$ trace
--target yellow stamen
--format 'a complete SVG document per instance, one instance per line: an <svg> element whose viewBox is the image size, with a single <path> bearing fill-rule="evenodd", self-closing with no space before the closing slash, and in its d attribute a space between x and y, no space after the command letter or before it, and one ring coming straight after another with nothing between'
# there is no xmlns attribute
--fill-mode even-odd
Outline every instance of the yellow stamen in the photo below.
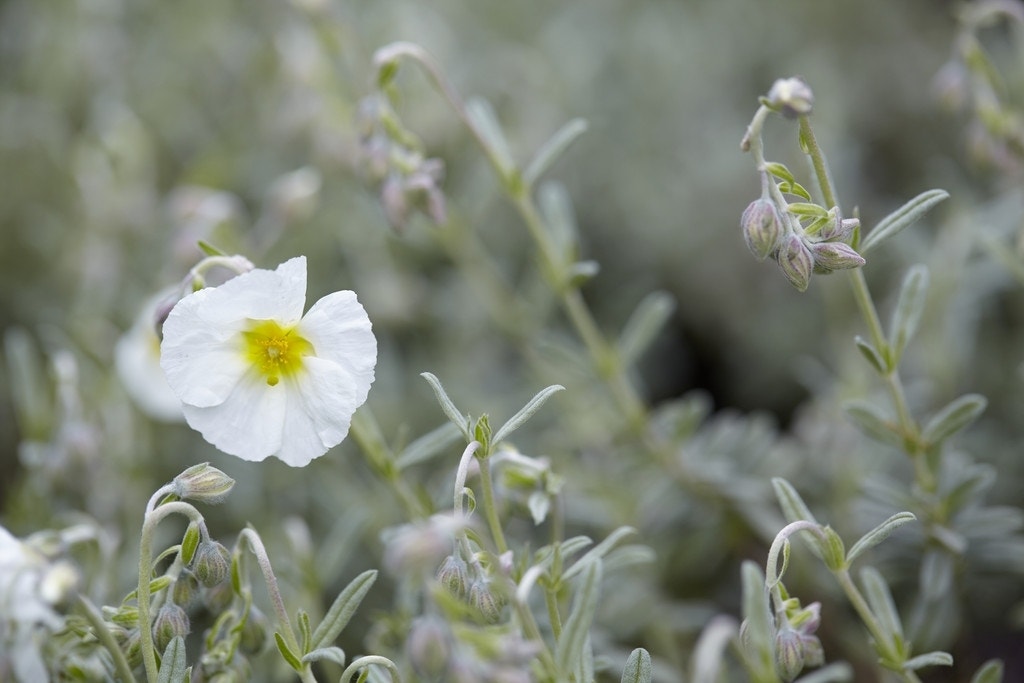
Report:
<svg viewBox="0 0 1024 683"><path fill-rule="evenodd" d="M271 320L253 321L249 329L243 333L246 357L259 372L264 375L269 386L278 385L281 376L296 375L303 367L302 357L313 353L312 344L297 334L294 328L283 329L276 321Z"/></svg>

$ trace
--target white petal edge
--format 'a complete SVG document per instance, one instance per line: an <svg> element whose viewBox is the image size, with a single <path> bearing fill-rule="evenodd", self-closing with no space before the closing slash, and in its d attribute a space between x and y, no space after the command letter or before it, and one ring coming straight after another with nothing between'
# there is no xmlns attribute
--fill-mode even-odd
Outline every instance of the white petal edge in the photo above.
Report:
<svg viewBox="0 0 1024 683"><path fill-rule="evenodd" d="M199 407L186 404L183 409L188 424L219 450L247 461L260 461L280 451L285 417L289 401L289 392L283 383L270 387L261 376L251 373L243 378L227 398L219 406Z"/></svg>
<svg viewBox="0 0 1024 683"><path fill-rule="evenodd" d="M377 358L377 345L369 318L354 292L345 290L327 295L314 304L300 323L298 332L313 345L315 355L319 358L332 361L346 370L354 381L356 405L361 405L366 399L370 387L374 380L374 370Z"/></svg>

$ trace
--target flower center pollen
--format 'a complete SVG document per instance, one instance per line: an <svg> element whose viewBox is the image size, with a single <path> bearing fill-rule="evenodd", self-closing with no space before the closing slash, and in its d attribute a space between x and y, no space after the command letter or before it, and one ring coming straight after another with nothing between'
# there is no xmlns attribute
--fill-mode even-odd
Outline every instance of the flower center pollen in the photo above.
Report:
<svg viewBox="0 0 1024 683"><path fill-rule="evenodd" d="M303 365L302 357L313 354L312 344L297 334L294 328L282 328L275 320L253 321L249 329L243 333L246 357L251 363L265 378L268 386L274 386L279 383L281 376L293 376L301 370Z"/></svg>

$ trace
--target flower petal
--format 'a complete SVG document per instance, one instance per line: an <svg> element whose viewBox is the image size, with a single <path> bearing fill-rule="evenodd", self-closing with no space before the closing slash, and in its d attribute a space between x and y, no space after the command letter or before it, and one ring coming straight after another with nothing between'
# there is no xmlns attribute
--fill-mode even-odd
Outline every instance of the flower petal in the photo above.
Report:
<svg viewBox="0 0 1024 683"><path fill-rule="evenodd" d="M206 440L224 452L246 460L259 461L275 453L281 448L283 427L290 401L289 392L283 383L271 388L258 374L250 373L237 383L234 389L221 404L208 407L184 405L184 414L189 425L201 433Z"/></svg>
<svg viewBox="0 0 1024 683"><path fill-rule="evenodd" d="M340 366L349 374L353 383L356 406L361 405L366 399L370 387L374 379L374 368L376 363L377 345L366 311L358 301L354 292L342 291L327 295L315 303L299 324L299 333L312 344L316 357L331 361Z"/></svg>
<svg viewBox="0 0 1024 683"><path fill-rule="evenodd" d="M306 260L304 256L298 256L279 265L276 270L256 269L237 276L216 287L199 290L209 293L204 301L201 315L212 323L227 324L245 320L274 320L284 327L299 322L305 305L306 287Z"/></svg>
<svg viewBox="0 0 1024 683"><path fill-rule="evenodd" d="M366 393L359 394L361 388L346 369L331 361L315 357L305 357L304 362L305 372L288 382L290 393L285 415L280 451L274 454L287 464L297 467L305 466L313 459L320 456L344 439L348 432L353 413L365 400Z"/></svg>

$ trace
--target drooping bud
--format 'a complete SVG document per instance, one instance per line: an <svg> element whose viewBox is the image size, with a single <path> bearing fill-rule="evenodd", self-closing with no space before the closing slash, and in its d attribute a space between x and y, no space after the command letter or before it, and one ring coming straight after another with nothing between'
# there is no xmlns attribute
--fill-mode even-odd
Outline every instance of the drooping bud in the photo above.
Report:
<svg viewBox="0 0 1024 683"><path fill-rule="evenodd" d="M776 636L775 649L775 659L779 675L788 683L796 678L804 667L804 649L800 634L787 627L780 630Z"/></svg>
<svg viewBox="0 0 1024 683"><path fill-rule="evenodd" d="M778 110L787 118L796 118L801 115L809 114L812 110L814 99L813 93L807 83L798 76L784 79L779 79L774 82L767 96L767 101L770 106Z"/></svg>
<svg viewBox="0 0 1024 683"><path fill-rule="evenodd" d="M200 590L199 582L193 573L185 568L179 575L175 581L172 588L171 599L174 603L184 608L189 608L198 597Z"/></svg>
<svg viewBox="0 0 1024 683"><path fill-rule="evenodd" d="M478 578L473 583L470 589L469 598L470 603L488 624L496 624L500 619L503 602L498 594L493 591L490 582L484 578Z"/></svg>
<svg viewBox="0 0 1024 683"><path fill-rule="evenodd" d="M204 606L213 614L219 614L228 609L234 598L234 591L231 582L223 582L208 588L204 588L202 592L202 601Z"/></svg>
<svg viewBox="0 0 1024 683"><path fill-rule="evenodd" d="M229 576L232 560L230 552L221 543L214 541L204 541L197 549L193 563L192 570L199 582L204 586L209 588L225 581Z"/></svg>
<svg viewBox="0 0 1024 683"><path fill-rule="evenodd" d="M453 596L460 599L464 599L468 596L469 580L466 562L456 555L448 555L438 570L436 577L439 583Z"/></svg>
<svg viewBox="0 0 1024 683"><path fill-rule="evenodd" d="M866 264L866 260L850 246L842 242L818 242L810 245L815 267L830 271L860 267Z"/></svg>
<svg viewBox="0 0 1024 683"><path fill-rule="evenodd" d="M180 636L184 638L190 632L190 624L188 616L181 607L172 603L166 603L159 610L152 626L154 642L159 652L163 652L174 638Z"/></svg>
<svg viewBox="0 0 1024 683"><path fill-rule="evenodd" d="M783 273L794 287L801 291L807 290L814 265L814 259L810 250L799 235L791 234L784 241L777 254L777 261Z"/></svg>
<svg viewBox="0 0 1024 683"><path fill-rule="evenodd" d="M741 216L741 226L746 244L750 250L758 260L763 260L772 254L778 247L783 237L784 232L779 213L774 203L766 198L762 197L748 205Z"/></svg>
<svg viewBox="0 0 1024 683"><path fill-rule="evenodd" d="M235 483L233 479L218 469L206 463L201 463L185 470L173 480L174 493L181 499L214 504L222 502L231 491Z"/></svg>

